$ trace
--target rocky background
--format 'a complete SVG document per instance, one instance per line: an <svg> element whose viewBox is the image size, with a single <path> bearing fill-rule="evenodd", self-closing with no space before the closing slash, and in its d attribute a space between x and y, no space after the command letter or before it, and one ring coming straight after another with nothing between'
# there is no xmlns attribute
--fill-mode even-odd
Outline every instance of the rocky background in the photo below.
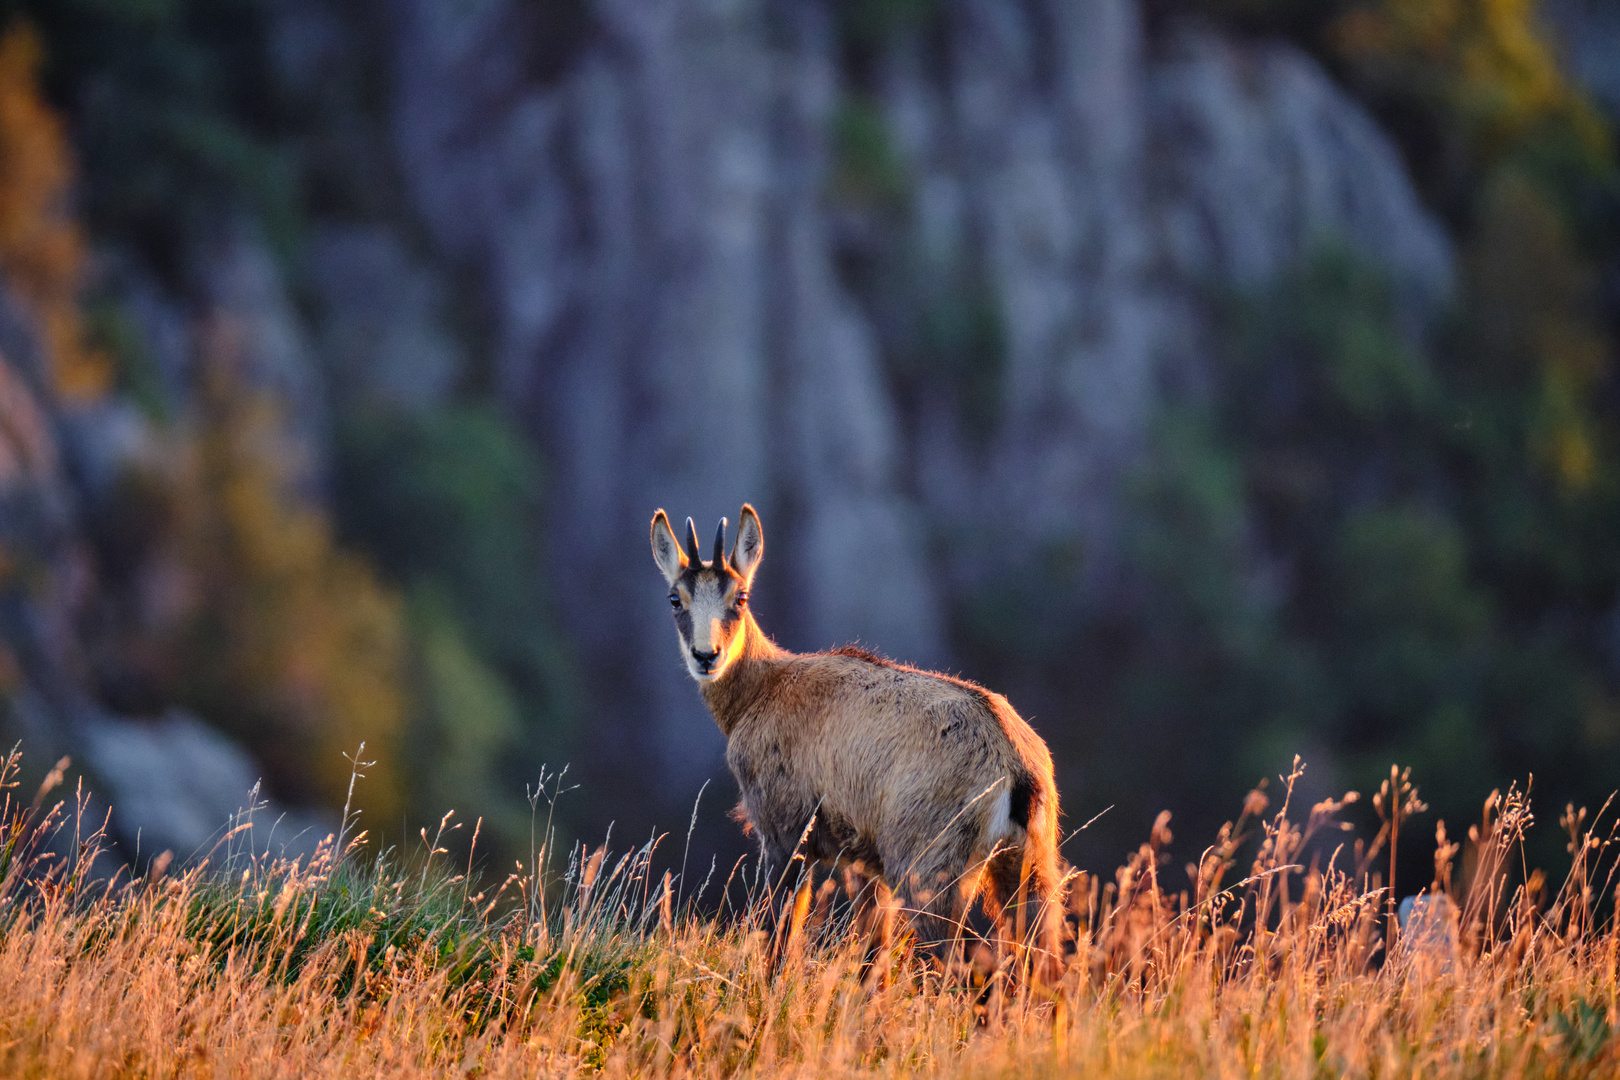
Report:
<svg viewBox="0 0 1620 1080"><path fill-rule="evenodd" d="M1393 758L1414 765L1439 814L1467 821L1478 795L1533 772L1556 800L1600 800L1620 773L1620 448L1613 357L1620 222L1614 132L1620 28L1601 5L1373 0L363 0L13 0L0 72L0 709L37 774L67 753L109 803L128 850L203 851L258 776L285 838L331 829L363 740L362 821L394 843L455 808L496 852L528 852L536 779L569 762L559 814L569 836L681 831L700 785L699 853L738 851L719 736L679 663L645 533L658 506L709 529L748 500L761 510L770 549L755 599L762 624L792 649L852 642L1001 688L1054 746L1072 827L1115 807L1068 847L1072 859L1113 858L1166 806L1204 837L1238 791L1304 753L1313 789L1374 784Z"/></svg>

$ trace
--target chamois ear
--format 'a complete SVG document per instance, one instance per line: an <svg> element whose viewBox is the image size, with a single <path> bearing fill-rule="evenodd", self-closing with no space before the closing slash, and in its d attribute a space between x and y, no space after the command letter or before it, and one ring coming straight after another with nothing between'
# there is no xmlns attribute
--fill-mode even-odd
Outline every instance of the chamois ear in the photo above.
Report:
<svg viewBox="0 0 1620 1080"><path fill-rule="evenodd" d="M651 541L655 560L667 583L673 585L690 563L677 541L664 510L659 509L652 520L651 531Z"/></svg>
<svg viewBox="0 0 1620 1080"><path fill-rule="evenodd" d="M751 505L744 504L741 511L737 536L730 558L733 569L751 586L754 575L763 556L763 538L761 525L757 513Z"/></svg>

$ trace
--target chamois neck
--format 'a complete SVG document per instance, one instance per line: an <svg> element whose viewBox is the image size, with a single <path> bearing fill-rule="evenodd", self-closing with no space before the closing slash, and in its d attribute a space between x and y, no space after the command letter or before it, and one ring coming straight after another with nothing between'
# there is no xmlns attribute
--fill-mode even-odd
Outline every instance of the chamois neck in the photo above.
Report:
<svg viewBox="0 0 1620 1080"><path fill-rule="evenodd" d="M750 611L743 612L743 646L740 653L719 678L701 685L703 696L723 734L728 737L762 690L776 663L792 655L777 646L761 630Z"/></svg>

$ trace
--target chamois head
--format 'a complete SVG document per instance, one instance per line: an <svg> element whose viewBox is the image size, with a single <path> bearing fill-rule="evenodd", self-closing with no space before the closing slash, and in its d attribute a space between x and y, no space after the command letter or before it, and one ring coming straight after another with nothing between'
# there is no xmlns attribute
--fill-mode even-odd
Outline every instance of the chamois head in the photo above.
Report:
<svg viewBox="0 0 1620 1080"><path fill-rule="evenodd" d="M665 513L661 508L652 520L651 538L654 557L670 588L669 595L683 655L690 674L701 683L719 678L742 651L745 639L745 614L749 588L764 551L759 517L750 505L743 505L737 539L729 558L724 553L726 519L721 518L709 564L701 560L695 523L688 517L686 551L678 543Z"/></svg>

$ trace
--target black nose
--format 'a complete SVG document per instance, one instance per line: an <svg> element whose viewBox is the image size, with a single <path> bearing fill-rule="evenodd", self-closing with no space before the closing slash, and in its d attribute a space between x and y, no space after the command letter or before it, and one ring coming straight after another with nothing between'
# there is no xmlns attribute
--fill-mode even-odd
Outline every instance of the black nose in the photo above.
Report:
<svg viewBox="0 0 1620 1080"><path fill-rule="evenodd" d="M719 654L718 650L709 652L704 652L693 648L692 655L702 669L706 671L712 667Z"/></svg>

